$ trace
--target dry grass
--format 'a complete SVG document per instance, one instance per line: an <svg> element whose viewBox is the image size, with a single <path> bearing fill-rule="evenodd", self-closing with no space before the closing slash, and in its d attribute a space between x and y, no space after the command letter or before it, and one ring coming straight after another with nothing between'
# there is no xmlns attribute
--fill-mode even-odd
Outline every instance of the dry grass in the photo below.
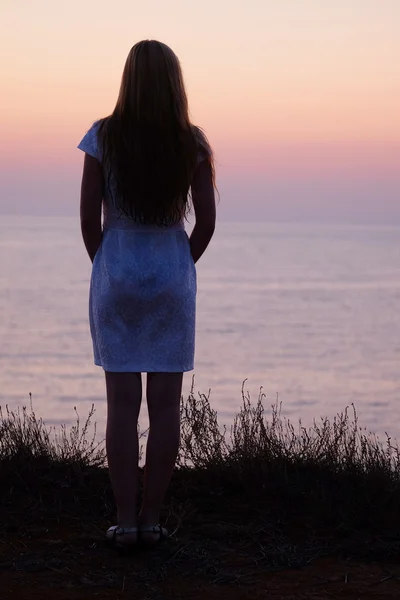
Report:
<svg viewBox="0 0 400 600"><path fill-rule="evenodd" d="M178 463L180 468L192 467L195 472L214 477L225 493L227 489L248 499L249 509L262 506L270 507L277 518L292 521L296 515L316 530L334 526L340 529L381 534L400 527L400 460L399 449L387 435L385 443L380 442L377 437L359 426L357 413L353 404L332 420L322 418L306 429L300 421L296 427L281 415L281 403L272 404L270 418L266 416L264 407L265 395L261 392L255 404L242 387L242 408L235 418L229 435L219 427L217 413L211 408L208 396L190 394L182 409L182 445Z"/></svg>
<svg viewBox="0 0 400 600"><path fill-rule="evenodd" d="M242 406L229 432L219 425L217 412L211 408L209 397L192 391L182 405L182 441L175 474L169 491L163 517L173 534L171 540L150 561L143 576L148 582L178 569L181 576L203 576L216 583L249 582L258 569L271 569L305 565L318 556L336 554L386 560L398 554L400 547L400 472L399 450L388 437L384 444L360 427L354 407L347 409L332 420L321 419L306 429L300 422L296 427L281 416L281 406L275 402L269 415L265 414L263 393L254 404L242 389ZM107 474L104 444L87 435L94 412L93 407L83 425L78 417L74 427L57 431L47 428L30 407L14 411L6 409L0 413L0 529L3 541L17 535L22 539L61 523L78 528L84 538L96 540L91 548L102 543L104 530L114 519L114 505ZM53 548L51 560L64 564L72 553L62 548L59 556ZM39 549L34 560L50 561L41 555ZM17 552L13 564L23 565ZM23 557L30 565L31 555ZM116 586L121 584L116 574Z"/></svg>

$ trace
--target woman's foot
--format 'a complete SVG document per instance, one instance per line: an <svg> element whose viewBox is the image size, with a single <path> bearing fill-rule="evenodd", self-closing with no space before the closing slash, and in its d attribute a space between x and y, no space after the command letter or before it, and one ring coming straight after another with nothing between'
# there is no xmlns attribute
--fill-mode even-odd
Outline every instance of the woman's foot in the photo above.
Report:
<svg viewBox="0 0 400 600"><path fill-rule="evenodd" d="M138 538L138 527L120 527L116 525L109 528L106 533L106 541L115 548L120 551L131 551L137 548L137 544Z"/></svg>
<svg viewBox="0 0 400 600"><path fill-rule="evenodd" d="M160 542L166 539L168 535L168 531L159 524L155 525L140 525L138 529L139 543L145 547L150 548L156 545Z"/></svg>

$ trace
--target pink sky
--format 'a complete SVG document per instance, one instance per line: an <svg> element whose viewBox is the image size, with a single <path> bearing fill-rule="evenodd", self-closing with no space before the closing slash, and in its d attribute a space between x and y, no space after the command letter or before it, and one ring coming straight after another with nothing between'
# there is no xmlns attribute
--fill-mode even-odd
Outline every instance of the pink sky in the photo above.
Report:
<svg viewBox="0 0 400 600"><path fill-rule="evenodd" d="M0 174L0 212L70 214L77 211L82 155L75 147L93 120L113 110L125 56L136 40L154 38L167 42L180 57L184 71L193 120L205 128L214 147L217 160L221 218L400 223L399 191L400 187L400 35L400 2L393 0L294 0L266 1L204 0L200 3L176 0L141 3L129 0L56 3L48 0L27 3L23 0L4 1L0 9L0 18L4 29L0 42L5 64L2 68Z"/></svg>

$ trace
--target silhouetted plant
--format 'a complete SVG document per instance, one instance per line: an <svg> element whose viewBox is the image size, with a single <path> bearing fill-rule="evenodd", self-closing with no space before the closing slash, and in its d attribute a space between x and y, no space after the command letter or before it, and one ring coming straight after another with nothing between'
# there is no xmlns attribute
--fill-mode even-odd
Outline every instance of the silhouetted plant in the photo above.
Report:
<svg viewBox="0 0 400 600"><path fill-rule="evenodd" d="M323 531L325 535L371 535L400 529L400 459L398 446L387 435L385 443L359 426L357 413L353 405L331 419L321 418L306 428L300 420L296 426L282 415L282 404L276 399L268 415L264 409L265 395L262 388L254 404L242 385L242 405L229 430L219 423L217 411L211 407L210 394L195 394L194 385L181 407L182 426L181 441L176 471L167 497L167 510L174 512L174 503L184 507L189 502L191 514L223 515L224 520L241 521L243 526L255 519L274 527L303 527L307 533ZM83 514L100 517L113 513L113 500L108 477L104 441L96 442L96 431L89 437L90 425L94 415L93 405L82 425L78 413L76 424L70 428L47 428L43 420L37 418L31 404L30 408L0 410L0 475L3 512L15 512L15 519L20 520L22 508L26 518L34 518L29 510L42 514L68 514L83 518Z"/></svg>

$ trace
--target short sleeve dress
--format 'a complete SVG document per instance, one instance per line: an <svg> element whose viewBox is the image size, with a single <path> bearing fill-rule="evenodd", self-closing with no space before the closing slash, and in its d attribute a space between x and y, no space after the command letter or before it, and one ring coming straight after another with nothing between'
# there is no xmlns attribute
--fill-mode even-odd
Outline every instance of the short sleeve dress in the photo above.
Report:
<svg viewBox="0 0 400 600"><path fill-rule="evenodd" d="M142 224L120 215L114 205L106 188L103 203L103 233L102 242L94 258L90 283L89 306L89 318L95 364L110 372L183 372L192 370L194 366L196 292L196 269L191 255L189 241L183 222L170 227ZM98 123L94 123L77 147L102 162L101 145L98 138Z"/></svg>

